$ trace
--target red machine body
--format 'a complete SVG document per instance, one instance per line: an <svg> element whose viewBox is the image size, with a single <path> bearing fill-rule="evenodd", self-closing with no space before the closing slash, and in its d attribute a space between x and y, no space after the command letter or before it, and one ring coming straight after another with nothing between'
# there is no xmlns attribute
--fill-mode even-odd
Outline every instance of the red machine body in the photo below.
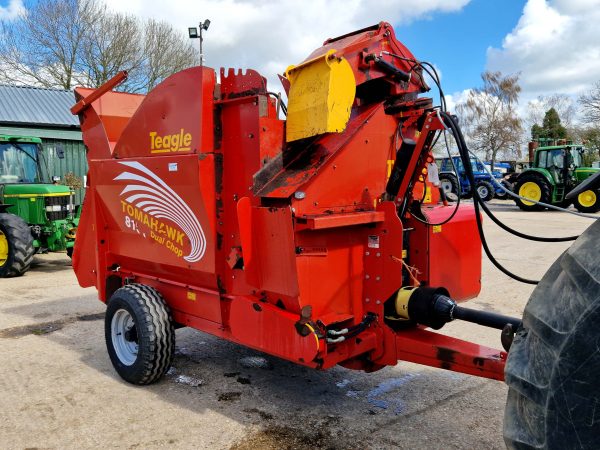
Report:
<svg viewBox="0 0 600 450"><path fill-rule="evenodd" d="M286 143L286 120L279 120L277 99L268 93L265 79L254 71L220 70L219 83L214 69L196 66L169 77L146 96L111 92L119 79L97 90L77 88L79 102L73 109L80 116L89 162L88 186L72 262L81 286L95 286L105 303L117 288L132 282L153 286L167 299L174 321L304 365L322 369L338 365L370 371L405 360L502 380L505 352L448 337L409 323L400 323L387 317L386 307L399 289L409 286L443 286L457 301L474 297L480 290L481 252L472 207L463 204L451 222L437 227L423 222L436 223L447 217L455 206L444 206L428 180L427 165L433 163L430 148L434 134L445 127L428 100L417 96L428 89L418 71L411 66L412 54L396 40L391 25L383 24L326 42L308 61L335 49L335 57L349 62L357 86L346 129ZM405 57L387 62L413 75L408 82L399 82L388 72L369 63L366 55L388 51ZM404 158L404 173L396 199L382 197L396 158ZM327 331L362 326L360 332L348 339L327 339ZM404 153L398 137L414 141L414 149ZM409 206L427 199L418 212Z"/></svg>

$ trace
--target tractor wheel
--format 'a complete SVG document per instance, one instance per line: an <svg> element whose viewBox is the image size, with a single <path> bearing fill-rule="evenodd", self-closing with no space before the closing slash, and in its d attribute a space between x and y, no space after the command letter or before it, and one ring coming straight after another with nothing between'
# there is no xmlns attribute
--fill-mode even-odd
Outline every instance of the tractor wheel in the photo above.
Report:
<svg viewBox="0 0 600 450"><path fill-rule="evenodd" d="M509 388L504 421L504 439L508 448L519 449L598 449L600 434L600 384L597 379L600 372L600 334L598 327L600 320L600 265L598 259L600 252L600 221L596 221L578 239L551 267L533 292L524 311L523 325L517 332L509 353L504 375Z"/></svg>
<svg viewBox="0 0 600 450"><path fill-rule="evenodd" d="M175 332L169 309L160 293L151 287L139 284L131 284L120 288L112 295L109 301L105 318L105 338L108 351L111 361L118 374L125 380L131 383L141 385L150 384L160 379L170 367L175 347Z"/></svg>
<svg viewBox="0 0 600 450"><path fill-rule="evenodd" d="M33 259L34 252L33 239L30 229L26 222L18 216L8 213L0 213L0 278L14 277L23 275L29 268Z"/></svg>
<svg viewBox="0 0 600 450"><path fill-rule="evenodd" d="M476 189L479 196L482 201L487 202L493 199L495 190L491 183L487 181L482 180L477 182Z"/></svg>
<svg viewBox="0 0 600 450"><path fill-rule="evenodd" d="M551 188L548 182L539 175L534 173L525 173L519 177L516 183L515 182L514 192L520 196L545 203L550 203L551 199ZM517 198L515 198L515 202L520 209L526 211L540 211L544 209L544 207L535 203Z"/></svg>
<svg viewBox="0 0 600 450"><path fill-rule="evenodd" d="M440 185L446 194L450 193L458 195L459 187L458 180L455 175L446 173L439 175Z"/></svg>
<svg viewBox="0 0 600 450"><path fill-rule="evenodd" d="M574 205L576 209L580 212L587 213L594 213L600 210L600 191L587 190L579 194L574 201Z"/></svg>
<svg viewBox="0 0 600 450"><path fill-rule="evenodd" d="M509 196L509 194L503 190L497 189L499 190L495 192L495 197L502 200L506 200ZM506 189L510 191L512 191L512 187L510 183L505 180L501 180L499 183Z"/></svg>

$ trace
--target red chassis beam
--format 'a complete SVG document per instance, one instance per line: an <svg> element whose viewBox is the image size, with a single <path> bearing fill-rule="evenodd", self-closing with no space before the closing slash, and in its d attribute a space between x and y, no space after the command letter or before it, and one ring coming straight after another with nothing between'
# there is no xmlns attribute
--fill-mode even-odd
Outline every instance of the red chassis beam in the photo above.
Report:
<svg viewBox="0 0 600 450"><path fill-rule="evenodd" d="M504 380L504 369L507 353L502 351L419 328L400 332L396 335L397 359L444 369L502 381Z"/></svg>

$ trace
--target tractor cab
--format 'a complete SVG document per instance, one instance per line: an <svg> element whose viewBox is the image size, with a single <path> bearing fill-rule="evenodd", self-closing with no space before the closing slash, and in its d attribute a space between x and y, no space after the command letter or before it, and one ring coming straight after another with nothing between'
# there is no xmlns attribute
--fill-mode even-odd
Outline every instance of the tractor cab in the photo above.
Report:
<svg viewBox="0 0 600 450"><path fill-rule="evenodd" d="M30 138L26 140L21 140L13 139L3 135L0 139L0 184L29 183L36 183L40 182L41 175L40 170L40 152L41 140L34 138Z"/></svg>
<svg viewBox="0 0 600 450"><path fill-rule="evenodd" d="M578 173L582 171L583 162L582 155L584 151L583 147L567 145L558 147L548 147L539 149L536 155L534 167L548 170L556 185L568 185L579 184ZM583 172L587 172L587 169L583 169Z"/></svg>
<svg viewBox="0 0 600 450"><path fill-rule="evenodd" d="M58 177L51 177L48 171L48 164L39 138L33 137L0 135L0 237L4 243L4 251L0 253L0 277L18 275L22 273L26 265L21 264L19 270L9 267L11 260L11 245L20 246L10 240L7 229L14 229L18 221L20 228L24 228L19 237L25 237L26 231L31 234L33 252L66 251L70 254L73 247L77 220L74 216L74 192L67 186L58 184ZM64 157L63 152L57 149L58 158ZM15 217L22 219L20 223Z"/></svg>

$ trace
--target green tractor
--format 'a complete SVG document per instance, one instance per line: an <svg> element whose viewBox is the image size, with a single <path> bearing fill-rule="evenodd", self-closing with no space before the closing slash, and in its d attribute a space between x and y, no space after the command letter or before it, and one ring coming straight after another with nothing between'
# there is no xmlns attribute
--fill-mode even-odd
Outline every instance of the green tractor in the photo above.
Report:
<svg viewBox="0 0 600 450"><path fill-rule="evenodd" d="M47 166L42 150L40 138L0 135L0 278L20 276L29 269L34 253L66 251L71 257L78 219L74 215L74 192L67 186L57 184L58 179L54 176L51 182L44 175L43 166ZM59 148L58 157L64 157Z"/></svg>
<svg viewBox="0 0 600 450"><path fill-rule="evenodd" d="M600 210L600 190L586 190L578 194L573 200L567 199L568 193L591 176L600 171L600 169L583 166L583 158L584 148L580 145L555 145L536 148L533 164L519 175L512 190L522 197L562 207L568 207L572 202L578 211L586 213L594 213ZM533 202L515 198L516 205L523 210L530 211L543 211L544 207Z"/></svg>

